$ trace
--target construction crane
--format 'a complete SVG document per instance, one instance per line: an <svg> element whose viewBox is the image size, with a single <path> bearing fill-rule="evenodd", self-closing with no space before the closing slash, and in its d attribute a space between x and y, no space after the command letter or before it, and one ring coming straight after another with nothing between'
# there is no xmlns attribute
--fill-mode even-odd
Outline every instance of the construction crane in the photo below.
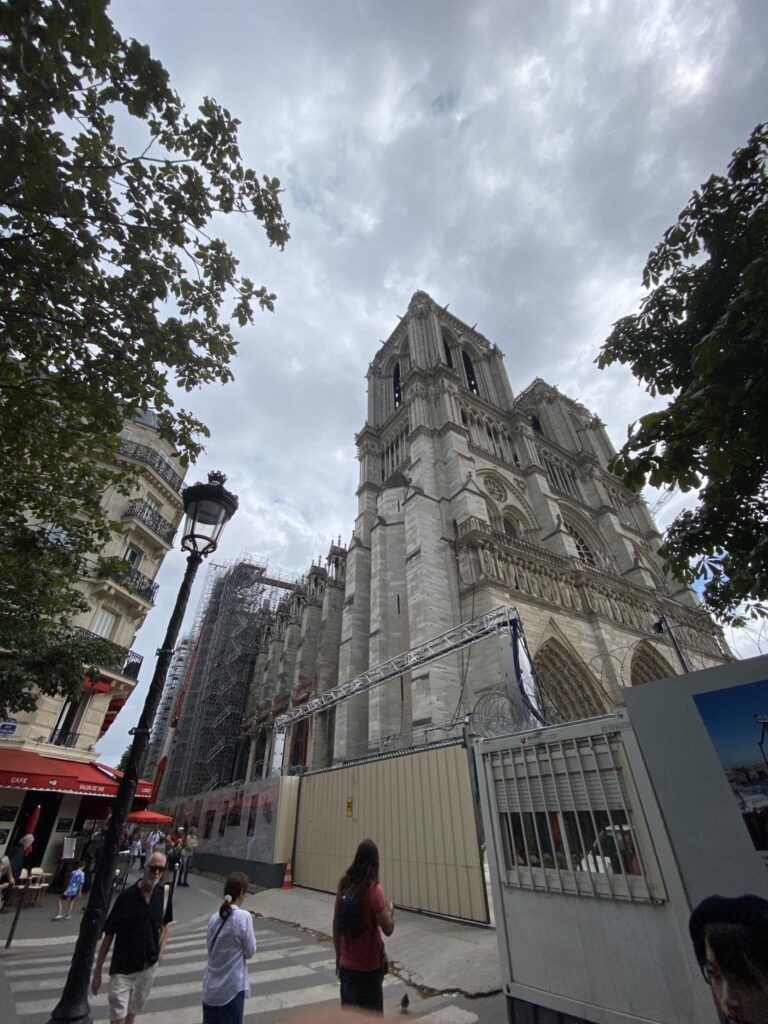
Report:
<svg viewBox="0 0 768 1024"><path fill-rule="evenodd" d="M662 491L659 496L650 508L650 513L654 520L672 498L680 491L677 485L673 485Z"/></svg>
<svg viewBox="0 0 768 1024"><path fill-rule="evenodd" d="M537 721L546 724L537 705L535 694L531 682L530 663L525 646L518 610L510 606L499 606L493 610L457 626L395 657L381 663L348 681L319 694L300 706L290 709L274 720L275 736L272 764L272 775L280 775L284 755L286 728L410 671L431 663L450 654L468 647L492 635L509 630L515 656L515 668L521 696L526 706ZM520 669L520 650L521 646L529 663L527 674Z"/></svg>

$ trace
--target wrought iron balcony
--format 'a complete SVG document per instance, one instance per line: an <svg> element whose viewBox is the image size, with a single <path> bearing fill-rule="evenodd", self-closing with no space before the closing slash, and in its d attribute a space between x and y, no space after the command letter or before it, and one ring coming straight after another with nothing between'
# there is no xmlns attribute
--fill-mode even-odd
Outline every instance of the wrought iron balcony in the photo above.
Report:
<svg viewBox="0 0 768 1024"><path fill-rule="evenodd" d="M158 584L134 567L130 567L125 578L125 582L129 588L149 603L154 604L155 597L158 589Z"/></svg>
<svg viewBox="0 0 768 1024"><path fill-rule="evenodd" d="M102 566L99 571L100 578L109 579L153 605L158 588L158 584L124 560L121 560L119 568L114 568L110 565Z"/></svg>
<svg viewBox="0 0 768 1024"><path fill-rule="evenodd" d="M79 732L74 732L63 727L58 729L54 729L48 741L51 744L70 748L74 748L77 746L80 736Z"/></svg>
<svg viewBox="0 0 768 1024"><path fill-rule="evenodd" d="M132 650L113 644L119 656L119 660L112 664L101 663L104 669L112 670L127 678L137 680L143 660L143 656ZM83 627L77 627L78 631L87 638L102 640L106 639Z"/></svg>
<svg viewBox="0 0 768 1024"><path fill-rule="evenodd" d="M180 493L183 485L183 479L162 456L159 452L149 446L135 442L123 441L118 449L118 454L137 462L142 463L150 467L178 493Z"/></svg>
<svg viewBox="0 0 768 1024"><path fill-rule="evenodd" d="M143 499L132 499L127 505L122 514L122 518L134 518L146 525L167 544L172 545L175 532L175 527L157 511L151 503Z"/></svg>

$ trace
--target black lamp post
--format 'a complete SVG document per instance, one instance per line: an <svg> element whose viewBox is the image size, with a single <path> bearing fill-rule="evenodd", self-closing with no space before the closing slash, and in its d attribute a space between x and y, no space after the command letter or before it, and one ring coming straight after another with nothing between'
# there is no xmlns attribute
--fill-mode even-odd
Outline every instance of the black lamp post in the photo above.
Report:
<svg viewBox="0 0 768 1024"><path fill-rule="evenodd" d="M238 498L223 487L227 477L222 473L211 472L206 483L198 483L183 489L182 496L186 515L181 544L183 550L189 552L186 569L162 647L158 651L155 669L138 723L133 731L133 739L127 765L114 801L103 848L97 860L91 889L65 985L60 1000L52 1012L49 1024L91 1024L88 990L96 950L108 909L115 865L121 835L132 804L145 757L151 728L164 687L165 680L197 570L204 557L216 550L223 529L238 507Z"/></svg>
<svg viewBox="0 0 768 1024"><path fill-rule="evenodd" d="M676 637L665 615L662 613L657 621L653 625L653 630L658 634L663 635L666 633L676 653L685 674L690 673L690 668L688 664Z"/></svg>

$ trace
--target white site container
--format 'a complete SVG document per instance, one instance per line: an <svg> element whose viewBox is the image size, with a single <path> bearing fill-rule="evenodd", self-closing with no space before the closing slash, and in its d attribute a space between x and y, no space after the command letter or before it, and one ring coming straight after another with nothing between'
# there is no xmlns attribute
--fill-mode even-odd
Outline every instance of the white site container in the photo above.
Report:
<svg viewBox="0 0 768 1024"><path fill-rule="evenodd" d="M735 793L717 748L717 727L730 706L740 709L748 748L760 757L755 719L742 713L745 707L768 713L768 658L759 658L624 690L626 707L614 715L475 742L474 751L489 860L502 975L510 1024L571 1024L582 1020L602 1024L717 1024L718 1016L693 954L687 924L692 907L708 894L737 895L749 891L768 897L768 853L745 827L743 795ZM764 796L768 815L768 772Z"/></svg>

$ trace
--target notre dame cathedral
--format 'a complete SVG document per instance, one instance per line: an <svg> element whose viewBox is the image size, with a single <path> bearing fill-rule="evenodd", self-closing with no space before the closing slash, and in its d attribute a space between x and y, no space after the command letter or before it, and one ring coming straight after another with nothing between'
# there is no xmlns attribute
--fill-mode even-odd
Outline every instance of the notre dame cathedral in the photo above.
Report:
<svg viewBox="0 0 768 1024"><path fill-rule="evenodd" d="M420 292L414 293L406 313L369 366L367 418L356 439L360 464L359 509L350 544L332 544L326 565L313 565L293 592L270 609L265 603L254 629L253 671L232 778L249 779L269 772L271 723L279 713L500 604L517 608L541 690L544 713L553 721L592 717L614 709L622 688L681 673L684 659L695 670L730 658L718 630L690 590L665 576L657 550L661 539L645 503L606 469L615 451L598 416L538 378L515 396L499 348ZM295 726L286 745L288 764L318 767L455 733L484 692L499 685L503 672L499 645L485 642L377 687ZM667 625L679 644L679 655L654 626Z"/></svg>

